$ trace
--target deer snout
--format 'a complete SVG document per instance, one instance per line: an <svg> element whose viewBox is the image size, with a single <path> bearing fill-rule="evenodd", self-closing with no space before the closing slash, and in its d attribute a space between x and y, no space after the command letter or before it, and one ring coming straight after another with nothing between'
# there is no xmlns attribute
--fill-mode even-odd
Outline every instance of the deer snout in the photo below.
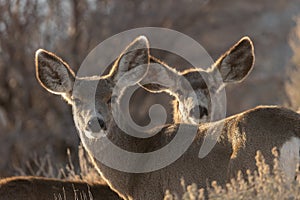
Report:
<svg viewBox="0 0 300 200"><path fill-rule="evenodd" d="M196 107L195 107L191 109L189 115L191 117L195 117L193 118L199 119L199 116L200 118L200 119L206 115L207 116L208 116L208 112L207 108L200 106ZM197 110L198 109L200 110ZM200 113L200 116L199 115Z"/></svg>
<svg viewBox="0 0 300 200"><path fill-rule="evenodd" d="M95 118L90 119L87 124L87 128L86 126L87 131L89 131L95 133L102 131L100 130L105 130L107 129L104 120L98 117L93 117Z"/></svg>

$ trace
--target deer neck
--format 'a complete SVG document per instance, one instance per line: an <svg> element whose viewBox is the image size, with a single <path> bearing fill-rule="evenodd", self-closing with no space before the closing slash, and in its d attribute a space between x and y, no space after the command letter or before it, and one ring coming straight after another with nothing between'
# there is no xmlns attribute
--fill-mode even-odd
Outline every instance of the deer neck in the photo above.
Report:
<svg viewBox="0 0 300 200"><path fill-rule="evenodd" d="M154 176L152 173L130 173L117 170L106 165L95 157L94 156L94 152L89 151L89 154L92 158L94 164L101 175L113 190L115 190L119 195L125 199L135 199L139 192L135 191L138 183L144 181L146 176L148 176L159 182L159 172L154 172ZM162 127L162 130L153 136L148 138L137 138L127 134L119 128L119 126L114 122L110 122L112 123L108 126L107 137L112 143L121 148L127 151L132 152L141 153L154 151L161 148L170 141L175 134L166 133L166 129L170 129L169 126ZM87 151L92 143L85 143ZM104 147L99 149L102 151L109 151ZM133 163L132 166L140 165L140 163ZM101 151L96 153L101 154ZM99 146L98 143L94 145ZM138 160L135 162L139 162ZM152 178L155 176L156 178Z"/></svg>

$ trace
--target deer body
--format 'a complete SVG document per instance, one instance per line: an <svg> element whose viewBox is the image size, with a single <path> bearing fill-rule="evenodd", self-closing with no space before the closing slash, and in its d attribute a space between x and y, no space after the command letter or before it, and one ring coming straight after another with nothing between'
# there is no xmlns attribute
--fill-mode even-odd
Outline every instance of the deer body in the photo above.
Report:
<svg viewBox="0 0 300 200"><path fill-rule="evenodd" d="M83 181L79 181L63 180L50 178L36 177L13 177L0 180L0 199L3 200L21 199L24 200L34 200L69 199L96 199L117 200L121 198L117 194L112 191L107 185L105 185L94 183L88 183Z"/></svg>
<svg viewBox="0 0 300 200"><path fill-rule="evenodd" d="M62 95L73 107L73 117L85 148L93 159L95 166L99 172L106 180L110 187L116 191L123 199L143 200L162 199L166 190L182 195L183 189L180 183L182 177L186 184L196 183L200 187L206 187L209 182L213 180L223 184L239 170L245 171L247 169L256 170L254 157L257 150L261 150L269 164L272 159L271 149L275 146L281 149L291 140L300 138L300 115L287 109L271 106L258 107L216 122L202 123L198 125L177 123L164 125L156 135L148 138L137 138L129 135L119 127L111 113L113 103L119 105L124 93L124 89L114 97L112 90L123 75L127 77L129 83L133 85L143 80L147 72L156 73L155 71L145 70L136 71L127 76L125 72L131 72L139 65L148 64L150 57L148 40L144 37L139 37L132 42L119 57L108 75L100 77L76 77L68 65L55 55L44 50L38 50L36 54L37 77L43 87L53 93ZM173 163L159 170L143 173L132 173L120 171L107 166L94 157L95 151L89 147L96 146L97 155L106 150L106 145L101 138L106 137L119 147L130 152L141 153L154 151L161 148L170 142L176 134L180 125L188 135L192 130L198 131L192 143L184 154ZM253 56L252 44L246 41L242 41L227 53L218 61L223 79L228 82L242 80L252 68ZM217 127L222 123L224 123L216 144L208 155L202 159L197 156L205 136L209 134L208 129ZM176 84L177 74L167 69L163 72ZM231 62L242 57L245 68L239 69L240 62ZM178 95L176 89L169 87L170 94ZM130 165L140 164L138 160ZM185 100L179 96L177 99ZM299 144L294 146L299 149ZM242 56L246 50L246 56Z"/></svg>
<svg viewBox="0 0 300 200"><path fill-rule="evenodd" d="M226 139L219 142L212 151L209 156L202 159L197 159L197 153L203 140L207 126L199 127L198 133L193 143L185 153L176 161L170 165L162 169L153 172L145 173L128 173L119 171L106 166L95 159L94 160L95 165L101 174L106 180L110 186L116 190L124 199L163 199L166 190L182 195L184 191L180 183L180 179L183 178L186 184L196 183L200 187L206 187L208 182L215 180L224 185L226 179L227 169L231 154L230 145ZM140 142L137 147L137 139L125 136L126 137L110 138L113 142L122 148L127 150L141 153L151 151L162 147L171 141L179 126L175 124L166 126L154 137ZM117 128L111 132L126 135ZM186 124L184 128L188 130L188 129L196 127ZM126 142L124 145L124 139Z"/></svg>
<svg viewBox="0 0 300 200"><path fill-rule="evenodd" d="M263 154L267 164L272 164L274 158L271 152L272 148L277 147L280 151L285 143L294 138L300 139L300 115L294 112L284 108L272 106L262 106L224 119L225 125L219 138L218 142L210 153L205 158L201 159L197 157L201 145L208 128L219 122L204 123L199 126L197 135L194 141L187 151L176 161L170 165L160 170L148 173L140 174L134 174L122 172L112 169L104 165L95 159L95 165L99 171L111 187L117 191L124 199L163 199L165 190L168 190L181 196L184 192L179 180L183 178L186 184L196 183L200 187L207 187L207 183L214 180L223 185L227 182L229 178L235 177L240 169L245 175L248 168L252 171L256 169L255 158L256 153L259 149ZM121 137L115 138L114 144L123 143L121 147L128 150L140 152L152 150L164 145L170 141L178 126L176 124L166 126L157 136L155 139L152 138L142 144L140 148L136 146L136 139L132 138L127 138L126 134L121 131L116 127L115 131L110 132L121 134L126 138ZM291 177L295 176L295 167L287 174ZM185 124L187 129L194 125ZM267 118L270 123L264 123ZM300 145L295 147L299 150Z"/></svg>

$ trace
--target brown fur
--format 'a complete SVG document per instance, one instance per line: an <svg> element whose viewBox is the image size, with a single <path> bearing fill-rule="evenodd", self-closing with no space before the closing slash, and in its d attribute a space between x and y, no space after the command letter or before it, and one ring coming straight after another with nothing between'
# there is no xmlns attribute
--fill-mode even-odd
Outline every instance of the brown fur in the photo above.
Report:
<svg viewBox="0 0 300 200"><path fill-rule="evenodd" d="M0 199L3 200L50 200L59 199L60 196L63 199L71 199L73 200L77 198L80 199L85 196L89 199L121 200L121 198L115 193L106 185L98 183L90 183L82 181L77 181L54 179L50 178L36 177L32 177L14 177L2 179L0 181Z"/></svg>
<svg viewBox="0 0 300 200"><path fill-rule="evenodd" d="M222 185L229 179L235 176L240 169L244 174L247 169L256 170L255 159L256 150L261 150L268 164L272 164L273 158L271 151L273 147L279 148L292 137L296 137L300 138L300 115L290 110L284 108L271 106L261 106L224 119L224 126L218 142L211 151L205 158L201 159L197 157L200 148L207 130L211 127L215 126L220 122L204 123L198 127L198 133L193 143L185 153L176 161L170 165L160 170L148 173L138 174L125 173L110 168L95 160L95 164L100 173L105 177L110 185L121 195L126 199L162 199L166 190L182 195L183 190L179 180L184 177L186 184L196 183L200 187L206 187L209 182L215 180ZM137 146L138 139L129 137L115 126L111 131L112 134L118 133L118 137L109 138L120 147L129 151L142 152L152 151L161 147L168 143L176 133L179 123L172 125L168 125L158 134L152 138L140 141L141 145ZM196 127L192 125L183 125L187 129L192 129Z"/></svg>

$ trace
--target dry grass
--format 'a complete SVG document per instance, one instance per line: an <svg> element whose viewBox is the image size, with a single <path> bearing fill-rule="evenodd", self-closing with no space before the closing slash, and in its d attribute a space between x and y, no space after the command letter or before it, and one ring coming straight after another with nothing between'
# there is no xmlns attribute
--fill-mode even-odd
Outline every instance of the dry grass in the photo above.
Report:
<svg viewBox="0 0 300 200"><path fill-rule="evenodd" d="M94 200L94 199L90 191L90 189L87 195L85 192L79 192L79 195L75 197L75 199L73 200ZM63 188L64 193L63 191L62 195L61 193L57 194L54 194L54 200L68 200L68 198ZM75 187L74 189L74 194L78 193L78 191L76 191Z"/></svg>
<svg viewBox="0 0 300 200"><path fill-rule="evenodd" d="M54 163L53 163L48 155L46 155L43 157L38 157L35 153L31 160L26 163L26 170L15 166L16 176L40 176L50 178L55 178L67 180L82 180L90 182L97 182L104 183L100 176L94 167L90 159L85 151L80 144L78 153L79 161L79 170L76 170L73 163L71 158L71 154L70 150L67 150L68 160L68 164L63 167L59 167Z"/></svg>
<svg viewBox="0 0 300 200"><path fill-rule="evenodd" d="M47 155L43 157L39 157L35 154L33 155L32 160L26 163L26 169L22 169L17 167L15 167L16 172L16 176L38 176L50 178L55 178L67 180L82 180L90 183L105 184L105 183L101 178L92 164L90 160L82 146L80 144L78 153L80 169L76 170L73 163L71 158L71 154L70 150L67 151L68 159L69 157L68 164L64 167L59 167L51 161L50 157ZM94 200L93 195L88 187L88 194L84 191L80 191L74 187L75 200ZM62 187L62 193L53 194L53 200L69 200L68 196Z"/></svg>
<svg viewBox="0 0 300 200"><path fill-rule="evenodd" d="M264 158L261 152L257 152L256 159L257 170L253 174L248 170L245 179L241 173L239 173L236 179L232 179L231 182L226 184L226 186L222 187L215 182L211 182L211 186L208 190L207 195L209 199L220 200L231 200L241 199L245 200L260 199L264 200L269 199L277 200L288 199L300 199L300 180L298 179L294 180L291 182L287 180L280 169L278 158L278 152L273 148L274 159L274 163L272 171L270 168L265 162ZM172 194L167 190L164 200L199 200L206 199L205 190L202 188L200 189L194 184L184 187L185 193L180 199L176 194ZM299 176L299 171L295 169Z"/></svg>
<svg viewBox="0 0 300 200"><path fill-rule="evenodd" d="M251 173L249 170L244 177L241 172L238 174L236 179L233 179L223 187L216 182L212 182L209 188L207 188L207 192L202 188L197 188L196 184L186 186L183 179L181 182L185 192L183 196L181 197L166 190L166 192L164 200L203 200L208 198L216 200L251 199L263 199L261 200L270 199L278 200L285 199L300 199L300 179L296 179L292 181L287 181L280 168L278 153L277 149L273 149L274 161L272 168L266 164L263 155L258 150L256 157L257 172ZM63 169L61 167L59 175L53 173L55 167L47 158L47 156L42 159L36 158L35 163L39 168L35 171L31 171L37 175L45 175L51 178L60 178L70 180L83 180L93 182L101 180L97 172L92 165L90 161L86 156L84 150L81 145L79 148L80 168L80 173L76 173L73 165L70 159L69 164ZM94 198L90 195L92 194L81 193L75 200L90 200ZM55 194L54 199L61 200L65 200L69 198L63 193L61 194ZM18 171L21 175L25 175L20 168ZM295 169L297 175L300 175L299 171ZM70 156L70 152L68 152L69 158Z"/></svg>
<svg viewBox="0 0 300 200"><path fill-rule="evenodd" d="M265 162L263 155L258 150L256 157L257 172L251 173L249 170L244 177L241 172L238 174L236 179L233 179L223 187L216 182L212 182L210 186L207 190L207 192L202 188L197 188L196 184L186 186L183 179L181 182L185 192L183 196L181 197L166 190L166 192L164 200L203 200L207 198L216 200L251 199L263 199L261 200L270 199L278 200L285 199L300 199L300 179L296 179L291 182L287 180L280 169L279 162L278 151L273 148L274 162L272 169ZM80 169L80 173L76 173L71 160L69 160L69 164L63 169L62 167L58 175L54 173L54 166L47 157L47 156L42 159L35 158L35 164L40 167L35 171L31 171L37 175L45 175L50 178L60 178L70 180L83 180L93 182L101 180L97 172L86 155L82 146L79 147ZM90 200L94 198L89 194L83 193L76 198L76 200ZM69 198L63 193L61 194L55 194L54 199L61 200L65 200ZM25 175L21 169L18 169L19 175ZM295 169L297 174L300 174L298 170ZM69 158L70 156L70 152L68 152Z"/></svg>

